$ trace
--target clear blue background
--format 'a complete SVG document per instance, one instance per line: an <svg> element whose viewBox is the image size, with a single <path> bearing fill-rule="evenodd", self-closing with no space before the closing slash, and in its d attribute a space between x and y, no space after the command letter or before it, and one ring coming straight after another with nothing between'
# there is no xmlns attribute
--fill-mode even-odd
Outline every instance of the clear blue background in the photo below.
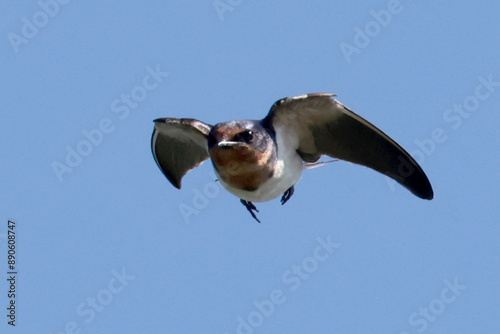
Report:
<svg viewBox="0 0 500 334"><path fill-rule="evenodd" d="M59 5L59 10L37 33L15 49L9 41L10 32L22 36L23 16L31 22L41 6L32 0L0 3L0 91L1 129L0 268L0 332L15 332L7 323L6 238L8 218L17 221L18 266L17 333L70 333L237 333L238 318L258 317L253 301L269 300L272 290L281 290L287 299L250 331L257 333L498 333L500 312L499 133L500 86L459 124L445 120L446 111L474 96L481 77L500 81L499 4L492 1L435 2L401 0L398 13L378 32L371 12L386 9L391 1L276 1L272 2L232 1L231 10L219 16L211 1L116 1L96 2L74 1ZM171 186L158 169L149 150L154 118L162 117L194 117L209 123L245 118L261 119L276 99L312 92L336 92L339 100L382 129L418 158L434 186L435 200L423 201L374 171L343 162L305 172L292 199L283 207L278 200L259 204L261 224L257 224L234 196L215 186L209 162L185 176L181 192ZM67 145L74 149L85 138L81 131L94 129L107 117L114 127L75 169L58 180L51 164L65 161ZM110 105L123 94L129 94L156 65L170 75L122 120ZM295 291L281 277L294 266L310 261L320 237L341 244L327 260L320 263ZM347 60L340 47L343 42L354 46L356 27L364 31L366 24L373 29L370 42ZM178 208L193 205L196 191L206 188L216 192L187 223ZM96 296L109 303L90 321L77 313L77 306ZM451 304L440 301L447 280L465 286ZM113 270L133 276L119 293L109 294L109 283L117 285ZM428 141L435 129L442 129L445 139L433 146ZM431 322L417 313L431 305L437 313ZM416 311L418 324L408 321ZM417 143L428 143L425 154Z"/></svg>

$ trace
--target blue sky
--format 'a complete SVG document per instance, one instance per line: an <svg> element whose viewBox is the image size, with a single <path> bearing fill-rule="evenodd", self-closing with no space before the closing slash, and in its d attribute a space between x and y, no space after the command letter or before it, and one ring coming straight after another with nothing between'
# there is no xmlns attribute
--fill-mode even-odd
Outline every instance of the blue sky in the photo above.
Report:
<svg viewBox="0 0 500 334"><path fill-rule="evenodd" d="M235 0L205 1L96 2L44 0L1 2L0 41L0 110L2 114L0 184L1 333L177 333L497 333L500 308L499 178L500 65L498 36L500 4L489 1L444 2L397 0L343 2L277 1L267 3ZM259 204L261 224L256 223L237 199L215 183L210 162L186 175L180 191L171 186L154 163L149 146L155 117L193 117L212 124L233 119L262 119L276 99L313 92L336 92L339 100L393 137L419 161L434 186L435 200L425 202L373 170L341 162L305 172L291 200L283 207L278 200ZM16 222L16 329L8 323L7 220ZM186 207L193 209L187 218L180 213Z"/></svg>

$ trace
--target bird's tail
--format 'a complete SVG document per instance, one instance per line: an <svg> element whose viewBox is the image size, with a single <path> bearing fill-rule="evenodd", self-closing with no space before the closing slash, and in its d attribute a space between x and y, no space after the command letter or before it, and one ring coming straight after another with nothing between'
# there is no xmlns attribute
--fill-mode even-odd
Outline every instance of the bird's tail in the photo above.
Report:
<svg viewBox="0 0 500 334"><path fill-rule="evenodd" d="M332 160L323 162L303 162L303 169L311 169L323 166L330 163L340 161L336 159Z"/></svg>

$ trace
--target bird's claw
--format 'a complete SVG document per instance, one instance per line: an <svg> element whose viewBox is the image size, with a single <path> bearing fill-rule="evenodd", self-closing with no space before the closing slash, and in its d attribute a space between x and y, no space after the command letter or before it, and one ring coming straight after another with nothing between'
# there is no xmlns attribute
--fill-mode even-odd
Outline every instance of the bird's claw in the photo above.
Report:
<svg viewBox="0 0 500 334"><path fill-rule="evenodd" d="M252 202L243 200L244 199L240 199L241 203L245 206L255 220L259 223L261 223L261 222L257 217L253 211L259 212L259 211Z"/></svg>
<svg viewBox="0 0 500 334"><path fill-rule="evenodd" d="M291 198L294 193L294 186L292 186L287 190L286 190L281 199L281 204L283 205Z"/></svg>

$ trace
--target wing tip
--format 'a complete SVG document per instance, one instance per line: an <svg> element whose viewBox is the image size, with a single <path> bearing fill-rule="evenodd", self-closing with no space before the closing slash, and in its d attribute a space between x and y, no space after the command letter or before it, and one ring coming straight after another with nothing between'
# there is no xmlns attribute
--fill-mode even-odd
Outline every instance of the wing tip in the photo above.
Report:
<svg viewBox="0 0 500 334"><path fill-rule="evenodd" d="M429 188L426 193L422 196L421 197L422 199L431 200L434 198L434 193L432 189L433 188Z"/></svg>
<svg viewBox="0 0 500 334"><path fill-rule="evenodd" d="M167 178L174 187L180 190L182 186L181 181L182 180L175 180L171 178L168 175Z"/></svg>
<svg viewBox="0 0 500 334"><path fill-rule="evenodd" d="M434 193L433 195L432 189L430 192L422 193L418 193L414 192L415 195L420 198L425 200L429 200L429 201L433 199L434 197Z"/></svg>
<svg viewBox="0 0 500 334"><path fill-rule="evenodd" d="M180 178L177 177L171 173L167 170L163 168L158 164L158 166L162 172L162 173L174 187L180 190L182 186L182 177Z"/></svg>
<svg viewBox="0 0 500 334"><path fill-rule="evenodd" d="M419 182L413 182L413 184L405 184L403 183L401 184L408 188L413 194L422 199L428 200L432 200L434 197L434 192L430 183L430 182L424 173L422 171L422 174L420 174L420 180L417 181ZM421 178L423 177L424 179Z"/></svg>

